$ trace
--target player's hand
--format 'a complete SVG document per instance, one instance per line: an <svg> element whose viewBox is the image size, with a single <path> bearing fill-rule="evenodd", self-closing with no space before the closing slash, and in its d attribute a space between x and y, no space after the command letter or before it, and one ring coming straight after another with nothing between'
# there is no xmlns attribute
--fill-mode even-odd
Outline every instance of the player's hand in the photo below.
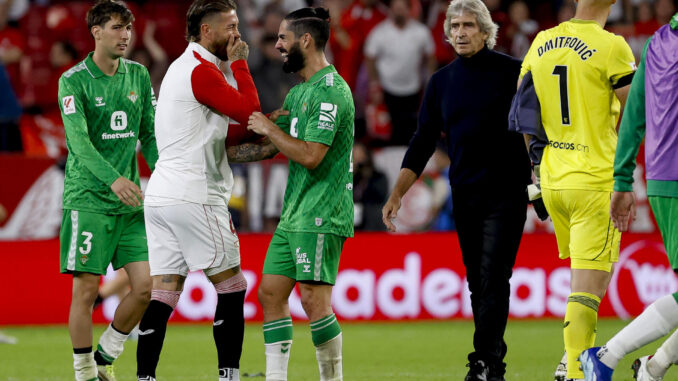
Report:
<svg viewBox="0 0 678 381"><path fill-rule="evenodd" d="M124 177L118 177L113 183L110 187L119 199L126 205L135 207L136 206L140 206L143 199L142 193L139 187L135 183Z"/></svg>
<svg viewBox="0 0 678 381"><path fill-rule="evenodd" d="M263 113L259 112L253 112L250 116L248 120L248 124L247 129L256 133L260 135L267 136L269 135L271 127L275 126Z"/></svg>
<svg viewBox="0 0 678 381"><path fill-rule="evenodd" d="M228 42L227 47L227 54L230 61L234 62L241 59L247 60L249 53L249 48L247 44L238 37L231 35Z"/></svg>
<svg viewBox="0 0 678 381"><path fill-rule="evenodd" d="M288 110L278 109L276 110L275 110L269 114L269 120L270 120L275 123L279 117L284 115L288 115L290 114Z"/></svg>
<svg viewBox="0 0 678 381"><path fill-rule="evenodd" d="M401 206L401 200L399 197L391 195L382 209L382 220L384 224L390 232L396 232L396 227L393 223L393 219L397 218L397 213Z"/></svg>
<svg viewBox="0 0 678 381"><path fill-rule="evenodd" d="M633 192L621 192L615 191L612 196L610 206L610 215L616 228L621 232L628 231L629 225L631 220L635 219L635 198Z"/></svg>

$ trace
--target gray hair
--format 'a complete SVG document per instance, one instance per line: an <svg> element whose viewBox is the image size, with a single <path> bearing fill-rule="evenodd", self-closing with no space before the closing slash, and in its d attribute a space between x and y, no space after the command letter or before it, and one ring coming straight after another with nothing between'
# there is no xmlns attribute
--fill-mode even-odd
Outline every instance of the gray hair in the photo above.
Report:
<svg viewBox="0 0 678 381"><path fill-rule="evenodd" d="M460 17L464 13L472 14L475 18L481 31L487 34L488 36L485 41L488 48L493 49L496 44L496 38L498 30L498 25L493 22L488 9L482 0L455 0L451 1L446 13L446 18L444 24L444 32L448 39L448 42L453 43L450 34L450 23L452 18Z"/></svg>

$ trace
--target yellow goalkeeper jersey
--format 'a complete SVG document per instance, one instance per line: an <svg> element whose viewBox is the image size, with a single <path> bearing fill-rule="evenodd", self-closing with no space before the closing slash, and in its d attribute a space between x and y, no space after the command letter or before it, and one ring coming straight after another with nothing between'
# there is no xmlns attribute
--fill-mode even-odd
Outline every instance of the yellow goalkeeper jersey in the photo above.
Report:
<svg viewBox="0 0 678 381"><path fill-rule="evenodd" d="M520 77L531 71L541 110L542 123L549 140L541 162L541 187L553 189L576 189L613 191L613 167L617 138L616 127L620 111L620 103L613 90L630 84L635 67L635 59L629 46L622 37L605 31L596 21L572 19L553 28L540 32L535 38L523 62Z"/></svg>

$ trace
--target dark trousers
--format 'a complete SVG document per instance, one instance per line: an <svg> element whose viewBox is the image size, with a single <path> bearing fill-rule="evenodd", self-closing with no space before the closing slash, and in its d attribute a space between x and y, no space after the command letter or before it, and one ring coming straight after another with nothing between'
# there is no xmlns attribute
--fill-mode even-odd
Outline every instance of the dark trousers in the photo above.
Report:
<svg viewBox="0 0 678 381"><path fill-rule="evenodd" d="M420 104L420 94L416 93L411 95L401 96L392 94L384 91L384 102L391 118L392 132L390 144L395 145L408 145L417 127L417 117Z"/></svg>
<svg viewBox="0 0 678 381"><path fill-rule="evenodd" d="M453 189L453 212L470 291L475 327L473 344L476 352L469 354L469 362L481 359L492 366L504 368L503 360L508 349L503 338L509 311L510 281L526 218L527 196L523 186L513 186L513 192L498 183L491 191L472 189Z"/></svg>

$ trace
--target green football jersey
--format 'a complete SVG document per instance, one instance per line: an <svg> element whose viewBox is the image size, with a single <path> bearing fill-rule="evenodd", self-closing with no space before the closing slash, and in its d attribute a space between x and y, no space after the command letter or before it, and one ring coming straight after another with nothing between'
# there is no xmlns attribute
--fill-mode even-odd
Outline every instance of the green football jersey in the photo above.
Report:
<svg viewBox="0 0 678 381"><path fill-rule="evenodd" d="M95 64L90 53L86 59L64 73L59 80L59 100L68 151L64 183L63 208L105 214L123 214L143 209L140 207L131 207L122 203L109 187L118 178L123 176L139 185L139 178L136 151L137 141L141 141L143 155L152 170L158 157L154 133L155 99L147 69L138 63L121 58L116 73L112 76L105 75Z"/></svg>
<svg viewBox="0 0 678 381"><path fill-rule="evenodd" d="M313 170L307 169L297 162L289 160L289 174L279 229L290 232L330 233L345 237L353 237L353 179L352 156L355 110L351 90L347 84L338 74L334 66L330 65L317 72L306 82L297 85L290 90L282 107L291 113L287 116L281 116L276 123L287 133L300 140L325 144L329 149L320 164Z"/></svg>

